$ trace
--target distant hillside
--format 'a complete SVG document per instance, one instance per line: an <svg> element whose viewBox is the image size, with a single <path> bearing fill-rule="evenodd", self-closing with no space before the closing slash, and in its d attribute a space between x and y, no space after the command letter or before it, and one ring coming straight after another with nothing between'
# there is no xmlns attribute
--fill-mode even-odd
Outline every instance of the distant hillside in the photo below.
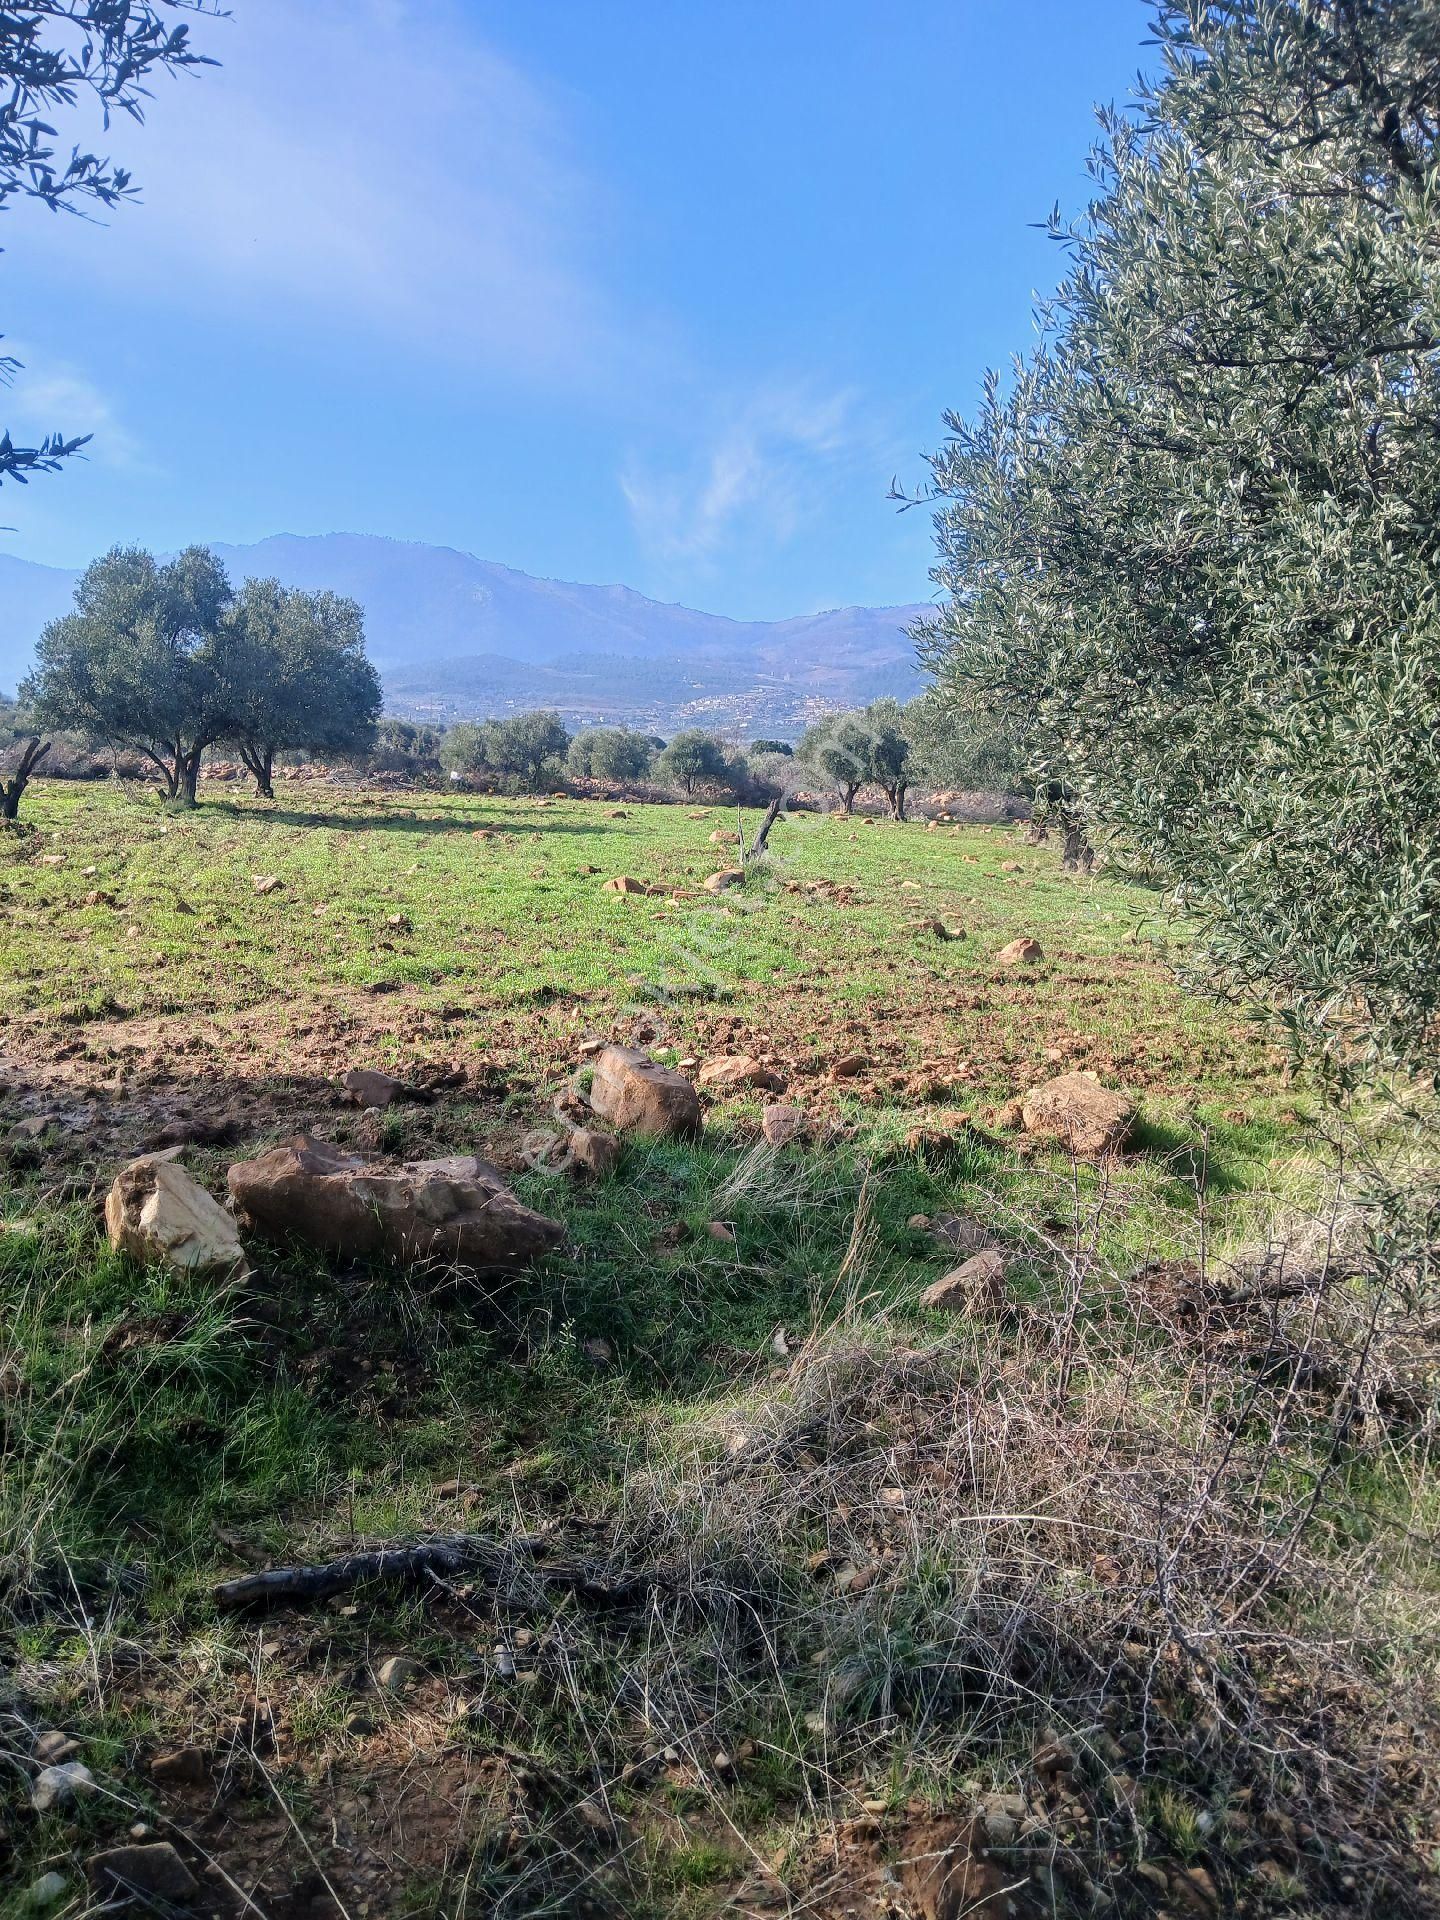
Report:
<svg viewBox="0 0 1440 1920"><path fill-rule="evenodd" d="M275 536L247 546L216 545L234 578L274 575L290 586L332 589L355 597L365 609L369 652L384 676L388 706L398 714L448 720L542 704L557 707L568 720L629 719L663 730L690 722L744 731L793 732L816 712L889 694L905 698L923 684L904 628L920 608L848 608L776 622L743 622L651 600L629 588L547 581L447 548L360 535ZM0 554L0 690L12 689L28 668L39 629L70 605L75 574Z"/></svg>

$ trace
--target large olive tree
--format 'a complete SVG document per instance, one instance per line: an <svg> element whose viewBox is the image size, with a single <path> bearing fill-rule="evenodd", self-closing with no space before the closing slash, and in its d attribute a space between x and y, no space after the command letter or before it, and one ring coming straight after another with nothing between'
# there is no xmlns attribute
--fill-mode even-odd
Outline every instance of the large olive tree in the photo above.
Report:
<svg viewBox="0 0 1440 1920"><path fill-rule="evenodd" d="M1210 980L1282 1011L1296 1038L1331 1055L1433 1067L1440 996L1440 367L1440 13L1402 0L1160 0L1154 10L1160 62L1134 113L1104 115L1088 213L1063 234L1070 261L1034 354L1005 381L992 375L975 418L949 417L950 438L933 460L942 606L918 628L922 651L945 684L981 693L1004 716L1040 776L1065 784L1100 825L1157 871L1200 923Z"/></svg>
<svg viewBox="0 0 1440 1920"><path fill-rule="evenodd" d="M303 748L322 755L361 755L372 746L382 703L381 682L365 651L363 612L355 600L329 592L283 588L274 578L245 581L231 611L226 676L229 688L224 734L255 779L261 797L273 797L272 777L276 752Z"/></svg>
<svg viewBox="0 0 1440 1920"><path fill-rule="evenodd" d="M238 648L231 586L222 564L205 548L190 548L163 564L143 549L117 549L91 563L76 586L74 612L47 624L37 646L37 664L20 693L42 728L76 731L113 747L136 751L155 766L165 797L193 807L202 755L229 727L243 691L243 675L260 669L253 656Z"/></svg>

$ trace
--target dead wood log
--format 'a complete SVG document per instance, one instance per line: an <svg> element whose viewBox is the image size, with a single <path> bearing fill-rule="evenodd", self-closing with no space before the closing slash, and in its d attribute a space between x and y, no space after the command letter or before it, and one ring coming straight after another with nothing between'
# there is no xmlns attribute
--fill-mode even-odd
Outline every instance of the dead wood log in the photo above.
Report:
<svg viewBox="0 0 1440 1920"><path fill-rule="evenodd" d="M769 833L779 815L784 796L777 796L770 804L763 818L752 846L746 851L742 849L742 865L761 857L764 853Z"/></svg>
<svg viewBox="0 0 1440 1920"><path fill-rule="evenodd" d="M500 1540L478 1535L458 1534L431 1538L414 1544L355 1552L320 1564L277 1567L219 1583L212 1590L213 1601L220 1612L254 1611L278 1605L303 1605L319 1602L370 1583L402 1584L467 1577L491 1587L528 1588L534 1597L542 1590L566 1589L595 1602L622 1604L643 1597L668 1583L662 1574L617 1572L599 1561L544 1557L546 1542L522 1537Z"/></svg>

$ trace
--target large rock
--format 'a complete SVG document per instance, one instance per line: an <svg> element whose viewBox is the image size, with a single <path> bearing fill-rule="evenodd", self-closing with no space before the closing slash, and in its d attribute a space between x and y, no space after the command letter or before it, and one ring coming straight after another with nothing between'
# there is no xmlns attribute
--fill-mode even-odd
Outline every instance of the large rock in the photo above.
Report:
<svg viewBox="0 0 1440 1920"><path fill-rule="evenodd" d="M1025 1131L1054 1137L1078 1157L1096 1157L1124 1145L1134 1118L1134 1107L1123 1095L1102 1086L1094 1072L1080 1071L1064 1074L1028 1092L1022 1100L1021 1114Z"/></svg>
<svg viewBox="0 0 1440 1920"><path fill-rule="evenodd" d="M752 1055L719 1056L706 1062L696 1076L699 1087L717 1090L751 1088L772 1091L781 1090L784 1083L782 1077Z"/></svg>
<svg viewBox="0 0 1440 1920"><path fill-rule="evenodd" d="M736 868L721 869L702 880L702 885L706 890L716 893L724 892L743 885L745 877L743 870Z"/></svg>
<svg viewBox="0 0 1440 1920"><path fill-rule="evenodd" d="M175 1848L168 1842L122 1845L92 1855L86 1863L86 1874L97 1895L105 1900L134 1901L153 1910L155 1902L182 1903L192 1900L200 1891L199 1884Z"/></svg>
<svg viewBox="0 0 1440 1920"><path fill-rule="evenodd" d="M981 1251L923 1290L919 1302L923 1307L966 1312L977 1317L988 1317L1002 1312L1006 1303L1004 1282L1005 1261L997 1251Z"/></svg>
<svg viewBox="0 0 1440 1920"><path fill-rule="evenodd" d="M111 1245L146 1265L166 1265L178 1271L224 1278L246 1272L246 1260L233 1218L176 1162L173 1149L140 1157L126 1166L114 1181L105 1201L105 1220Z"/></svg>
<svg viewBox="0 0 1440 1920"><path fill-rule="evenodd" d="M384 1109L403 1096L407 1090L404 1083L378 1070L352 1067L344 1076L343 1085L354 1104L368 1110Z"/></svg>
<svg viewBox="0 0 1440 1920"><path fill-rule="evenodd" d="M996 956L997 965L1024 965L1038 963L1043 957L1043 949L1037 940L1029 936L1023 936L1010 942L999 950Z"/></svg>
<svg viewBox="0 0 1440 1920"><path fill-rule="evenodd" d="M230 1166L228 1186L237 1208L253 1223L275 1237L294 1237L346 1258L383 1254L406 1261L438 1259L489 1272L516 1271L560 1244L565 1234L558 1223L526 1207L506 1188L497 1169L473 1155L398 1164L369 1161L304 1134L255 1158Z"/></svg>
<svg viewBox="0 0 1440 1920"><path fill-rule="evenodd" d="M594 1113L620 1130L651 1137L698 1135L703 1125L700 1104L694 1085L680 1073L657 1063L636 1049L608 1046L595 1059L589 1098Z"/></svg>

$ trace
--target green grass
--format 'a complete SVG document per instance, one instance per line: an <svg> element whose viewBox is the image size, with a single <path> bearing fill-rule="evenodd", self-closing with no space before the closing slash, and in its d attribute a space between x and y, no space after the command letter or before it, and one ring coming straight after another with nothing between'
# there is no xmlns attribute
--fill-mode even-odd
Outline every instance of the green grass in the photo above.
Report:
<svg viewBox="0 0 1440 1920"><path fill-rule="evenodd" d="M452 1768L530 1756L524 1810L431 1842L384 1831L397 1866L379 1912L716 1914L761 1858L817 1885L816 1846L837 1814L877 1795L894 1823L1021 1777L1047 1720L1089 1700L1057 1640L1018 1693L997 1666L978 1694L969 1611L1077 1639L1115 1611L1103 1490L1057 1533L1046 1516L1097 1449L1144 1490L1194 1452L1241 1524L1288 1519L1311 1499L1337 1576L1367 1555L1358 1655L1396 1686L1377 1649L1405 1639L1405 1681L1428 1657L1433 1583L1413 1545L1436 1503L1424 1441L1397 1433L1339 1463L1327 1408L1226 1370L1135 1309L1125 1279L1146 1262L1241 1252L1321 1196L1317 1108L1248 1022L1176 988L1155 899L1102 877L1074 879L1012 832L796 818L777 829L774 860L737 895L710 896L697 883L732 855L707 839L734 811L553 802L304 789L271 808L231 796L181 816L112 789L40 782L25 799L31 833L0 838L0 1055L31 1104L92 1102L98 1131L11 1149L0 1200L0 1548L21 1717L66 1725L127 1782L128 1808L87 1803L80 1826L24 1824L21 1765L0 1779L0 1815L24 1825L21 1877L140 1817L192 1818L148 1781L145 1756L186 1738L231 1753L236 1691L261 1691L287 1722L274 1759L241 1755L221 1857L236 1861L289 1811L338 1874L333 1809L371 1790L378 1831L392 1781L435 1778L437 1802L467 1804ZM389 1153L489 1151L526 1200L564 1221L567 1246L518 1283L494 1289L257 1246L254 1284L227 1292L137 1268L105 1249L94 1207L144 1112L256 1100L239 1148L187 1147L186 1164L217 1194L228 1162L301 1122ZM550 1526L640 1558L688 1559L733 1597L606 1619L570 1597L522 1606L454 1595L356 1595L354 1608L263 1626L215 1616L209 1584L240 1567L459 1528L508 1533ZM751 1049L775 1058L791 1098L843 1129L825 1145L777 1156L759 1144L755 1097L716 1103L702 1144L630 1143L616 1177L589 1188L526 1166L521 1143L579 1064L584 1035L638 1037L669 1061ZM994 1127L995 1104L1072 1065L1130 1089L1142 1114L1132 1153L1105 1167L1076 1166ZM975 1214L1011 1248L1012 1317L991 1326L923 1312L917 1295L952 1262L913 1215ZM1141 1814L1171 1857L1243 1876L1198 1815L1222 1790L1179 1736L1158 1736ZM466 1067L467 1087L364 1126L334 1099L335 1076L353 1065ZM372 1734L347 1730L370 1661L404 1647L437 1675L422 1704L387 1703ZM975 1515L1007 1500L1015 1560L971 1564ZM618 1846L574 1819L574 1803L607 1782L629 1840ZM522 1625L536 1636L532 1679L495 1683L493 1646ZM824 1558L893 1552L894 1574L847 1595ZM1040 1477L1011 1486L984 1424L1013 1406L1014 1460ZM997 968L997 950L1023 932L1046 949L1037 968ZM901 1534L876 1503L888 1476L908 1488ZM624 872L667 891L627 900L600 887ZM967 929L946 942L911 923L924 914ZM848 1050L870 1061L853 1082L827 1071ZM720 1746L746 1755L723 1779L707 1771ZM1147 1599L1126 1632L1166 1632ZM1294 1613L1334 1630L1313 1591ZM111 1662L138 1641L150 1666ZM1194 1699L1164 1709L1193 1730Z"/></svg>

